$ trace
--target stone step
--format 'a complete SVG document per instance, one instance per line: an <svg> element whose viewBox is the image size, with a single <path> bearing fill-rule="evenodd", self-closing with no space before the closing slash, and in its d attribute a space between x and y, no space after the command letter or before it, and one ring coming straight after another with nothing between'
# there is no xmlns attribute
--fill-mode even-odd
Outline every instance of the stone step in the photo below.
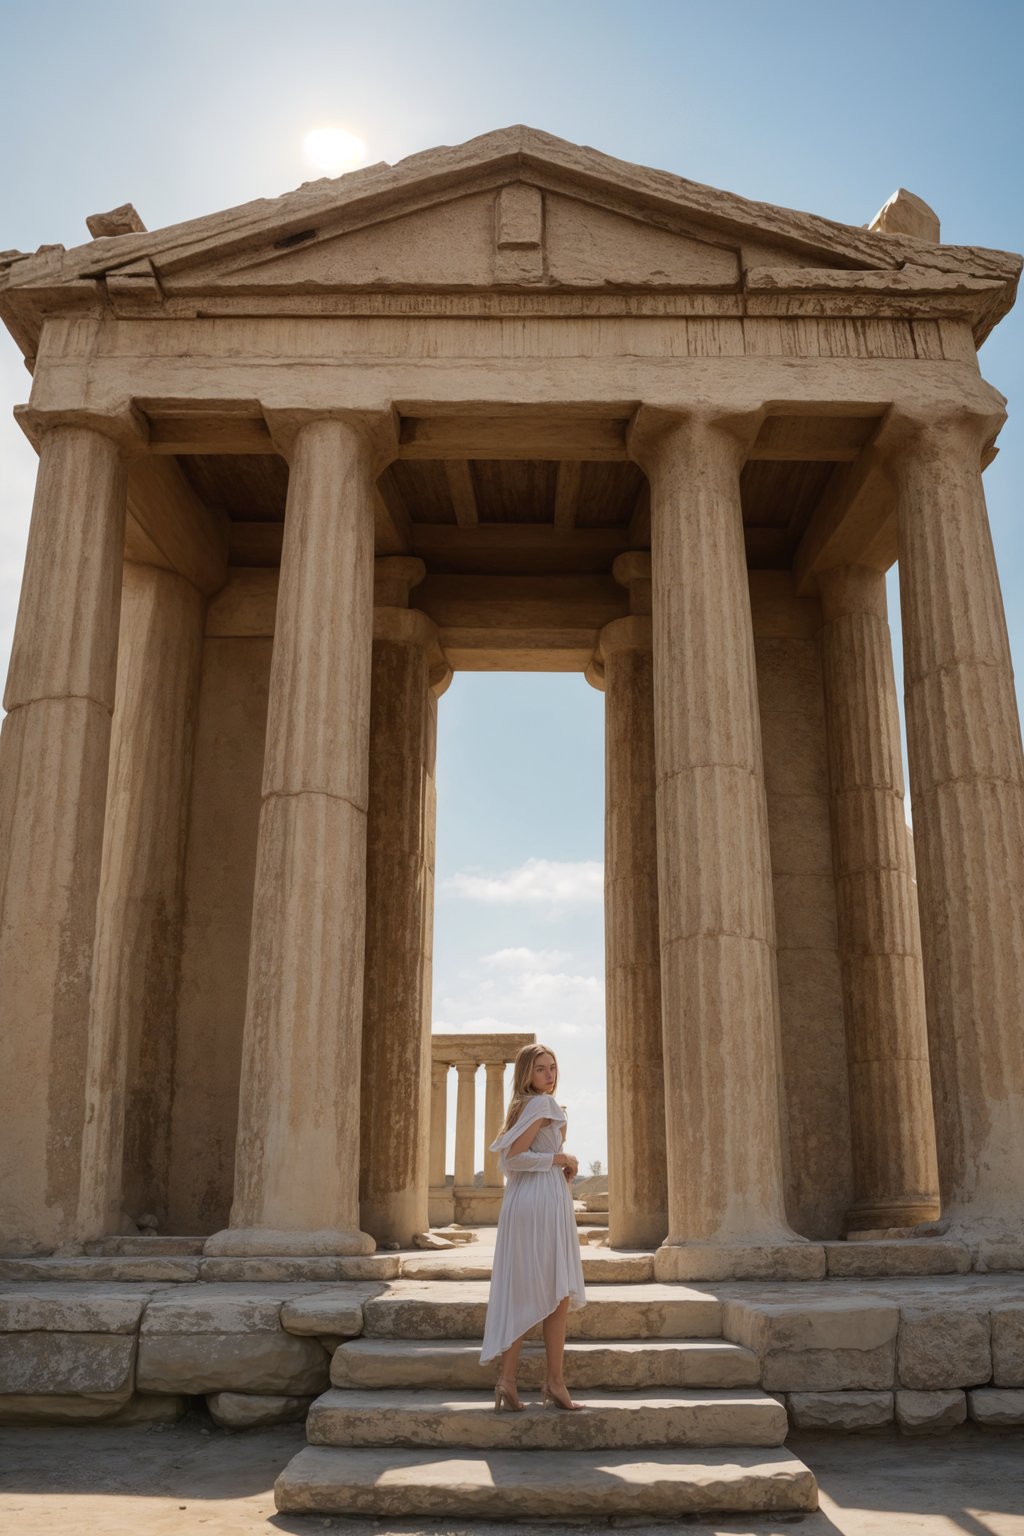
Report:
<svg viewBox="0 0 1024 1536"><path fill-rule="evenodd" d="M701 1513L812 1511L817 1508L817 1485L811 1470L784 1449L730 1448L689 1452L651 1451L638 1461L628 1452L490 1451L452 1455L390 1448L343 1449L307 1445L285 1468L275 1483L275 1502L280 1513L520 1520L529 1519L644 1517L665 1519Z"/></svg>
<svg viewBox="0 0 1024 1536"><path fill-rule="evenodd" d="M479 1255L471 1248L454 1254L438 1252L402 1257L401 1272L403 1278L454 1281L488 1280L492 1272L493 1250L483 1250ZM589 1285L609 1283L651 1283L654 1279L654 1254L650 1252L624 1251L583 1247L580 1253L585 1282Z"/></svg>
<svg viewBox="0 0 1024 1536"><path fill-rule="evenodd" d="M606 1284L588 1294L586 1307L568 1314L569 1338L635 1339L720 1337L722 1332L722 1305L718 1300L680 1284ZM485 1281L447 1282L403 1280L393 1285L388 1293L368 1300L364 1309L366 1336L382 1338L432 1338L465 1339L482 1338L489 1287ZM528 1336L539 1336L539 1327Z"/></svg>
<svg viewBox="0 0 1024 1536"><path fill-rule="evenodd" d="M566 1376L574 1391L586 1389L634 1389L656 1387L734 1388L760 1385L760 1366L754 1351L719 1339L569 1341L566 1347ZM339 1388L371 1388L407 1387L448 1389L493 1388L497 1364L479 1365L480 1340L392 1340L359 1337L343 1343L332 1356L331 1382ZM533 1390L541 1385L545 1367L543 1352L527 1346L520 1361L520 1386Z"/></svg>
<svg viewBox="0 0 1024 1536"><path fill-rule="evenodd" d="M521 1412L495 1412L492 1394L478 1392L328 1390L311 1405L307 1422L308 1443L323 1446L551 1450L584 1450L700 1446L780 1446L789 1427L786 1406L758 1389L686 1391L665 1388L657 1392L607 1393L588 1391L574 1396L587 1406L580 1412L566 1412L533 1402Z"/></svg>

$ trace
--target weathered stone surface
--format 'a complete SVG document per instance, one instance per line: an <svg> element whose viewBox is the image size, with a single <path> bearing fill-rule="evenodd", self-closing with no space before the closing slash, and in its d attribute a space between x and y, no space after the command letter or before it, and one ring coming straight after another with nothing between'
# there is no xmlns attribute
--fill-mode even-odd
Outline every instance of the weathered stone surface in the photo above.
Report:
<svg viewBox="0 0 1024 1536"><path fill-rule="evenodd" d="M603 1390L637 1390L658 1387L728 1388L757 1386L760 1378L759 1361L750 1350L715 1339L661 1340L573 1341L566 1345L566 1372L574 1390L592 1388ZM496 1367L480 1365L479 1340L398 1340L363 1338L341 1344L332 1357L331 1380L337 1387L465 1389L493 1387ZM541 1387L546 1368L542 1350L528 1344L520 1359L519 1383L526 1390Z"/></svg>
<svg viewBox="0 0 1024 1536"><path fill-rule="evenodd" d="M829 1277L860 1277L968 1273L971 1267L970 1251L964 1244L954 1241L909 1240L905 1241L871 1242L863 1241L824 1244Z"/></svg>
<svg viewBox="0 0 1024 1536"><path fill-rule="evenodd" d="M668 1389L658 1391L606 1394L590 1391L574 1394L587 1410L579 1413L496 1413L488 1393L348 1389L324 1393L311 1408L307 1428L308 1441L314 1445L460 1447L481 1449L580 1450L668 1446L781 1446L787 1431L786 1409L775 1399L755 1389L722 1392Z"/></svg>
<svg viewBox="0 0 1024 1536"><path fill-rule="evenodd" d="M514 1519L572 1517L663 1516L730 1510L813 1510L817 1505L817 1486L809 1470L783 1450L712 1451L683 1458L678 1451L654 1451L635 1461L628 1452L520 1453L513 1451L465 1453L449 1459L412 1450L306 1447L288 1466L275 1483L275 1500L281 1513L354 1514Z"/></svg>
<svg viewBox="0 0 1024 1536"><path fill-rule="evenodd" d="M427 1250L449 1250L455 1247L455 1243L449 1239L429 1231L419 1231L412 1236L412 1244L417 1248Z"/></svg>
<svg viewBox="0 0 1024 1536"><path fill-rule="evenodd" d="M812 1280L824 1278L827 1269L823 1245L801 1242L773 1244L731 1244L695 1243L660 1246L654 1256L654 1275L661 1282L740 1279L765 1280Z"/></svg>
<svg viewBox="0 0 1024 1536"><path fill-rule="evenodd" d="M338 1287L314 1295L292 1299L285 1302L280 1311L281 1326L291 1333L302 1335L352 1337L363 1332L363 1304L375 1294L371 1287L358 1288Z"/></svg>
<svg viewBox="0 0 1024 1536"><path fill-rule="evenodd" d="M927 1390L961 1388L987 1382L992 1376L992 1360L989 1313L972 1311L965 1308L903 1307L898 1348L898 1373L901 1386Z"/></svg>
<svg viewBox="0 0 1024 1536"><path fill-rule="evenodd" d="M993 1380L995 1386L1006 1388L1024 1387L1024 1301L1012 1304L994 1306L991 1313Z"/></svg>
<svg viewBox="0 0 1024 1536"><path fill-rule="evenodd" d="M164 1424L175 1422L183 1416L187 1407L186 1399L182 1395L164 1394L146 1394L136 1393L109 1421L112 1426Z"/></svg>
<svg viewBox="0 0 1024 1536"><path fill-rule="evenodd" d="M880 1391L893 1387L899 1308L890 1302L847 1297L804 1304L797 1301L756 1305L731 1300L724 1305L724 1335L755 1350L761 1357L765 1389L792 1392L854 1390Z"/></svg>
<svg viewBox="0 0 1024 1536"><path fill-rule="evenodd" d="M1024 1270L1024 1239L1012 1240L992 1240L984 1240L978 1244L975 1262L975 1268L980 1272L1003 1272Z"/></svg>
<svg viewBox="0 0 1024 1536"><path fill-rule="evenodd" d="M132 1385L130 1380L117 1392L102 1393L0 1394L0 1424L70 1424L112 1419L129 1404L132 1398Z"/></svg>
<svg viewBox="0 0 1024 1536"><path fill-rule="evenodd" d="M1016 1427L1024 1425L1024 1391L993 1388L974 1389L968 1393L968 1410L971 1419L982 1425L993 1427Z"/></svg>
<svg viewBox="0 0 1024 1536"><path fill-rule="evenodd" d="M207 1257L202 1260L200 1276L204 1282L236 1282L241 1284L387 1280L397 1278L403 1268L399 1254L383 1253L342 1257Z"/></svg>
<svg viewBox="0 0 1024 1536"><path fill-rule="evenodd" d="M309 1396L297 1396L232 1392L221 1392L207 1395L207 1404L214 1422L226 1429L245 1429L304 1420L314 1399Z"/></svg>
<svg viewBox="0 0 1024 1536"><path fill-rule="evenodd" d="M0 1260L0 1282L105 1283L141 1283L155 1285L195 1282L200 1277L200 1260L193 1258L155 1257L87 1257L79 1257Z"/></svg>
<svg viewBox="0 0 1024 1536"><path fill-rule="evenodd" d="M194 1394L224 1391L312 1395L325 1389L329 1376L329 1356L314 1339L299 1339L281 1330L224 1333L206 1332L194 1334L178 1332L144 1335L140 1338L136 1380L140 1392Z"/></svg>
<svg viewBox="0 0 1024 1536"><path fill-rule="evenodd" d="M961 1390L925 1391L903 1389L897 1391L895 1397L896 1421L903 1433L910 1435L923 1435L943 1433L963 1423L967 1415L967 1402L965 1393Z"/></svg>
<svg viewBox="0 0 1024 1536"><path fill-rule="evenodd" d="M151 1292L145 1288L108 1286L100 1287L50 1284L9 1286L0 1289L0 1333L30 1332L89 1333L120 1334L135 1332Z"/></svg>
<svg viewBox="0 0 1024 1536"><path fill-rule="evenodd" d="M20 1332L0 1335L0 1394L22 1393L37 1396L49 1394L103 1394L120 1392L127 1385L130 1391L136 1346L135 1336L129 1334L35 1332Z"/></svg>
<svg viewBox="0 0 1024 1536"><path fill-rule="evenodd" d="M877 1428L890 1424L893 1418L893 1393L888 1391L853 1391L789 1393L787 1400L790 1419L795 1428L829 1430L845 1432Z"/></svg>
<svg viewBox="0 0 1024 1536"><path fill-rule="evenodd" d="M608 1285L599 1286L589 1295L586 1307L568 1316L569 1337L587 1338L714 1337L721 1333L722 1306L714 1297L680 1285ZM366 1301L364 1312L366 1334L376 1337L433 1338L482 1338L489 1286L479 1282L437 1282L401 1281L386 1294Z"/></svg>
<svg viewBox="0 0 1024 1536"><path fill-rule="evenodd" d="M174 1333L200 1334L204 1332L222 1334L279 1329L282 1305L308 1295L320 1295L322 1287L307 1288L295 1285L235 1285L226 1283L202 1285L180 1290L167 1290L156 1293L149 1301L142 1322L142 1335Z"/></svg>

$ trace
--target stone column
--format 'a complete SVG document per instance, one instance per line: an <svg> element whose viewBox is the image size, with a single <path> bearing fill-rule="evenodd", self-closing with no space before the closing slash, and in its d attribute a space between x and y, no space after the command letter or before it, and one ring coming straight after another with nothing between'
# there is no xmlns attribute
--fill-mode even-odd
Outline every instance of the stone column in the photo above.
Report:
<svg viewBox="0 0 1024 1536"><path fill-rule="evenodd" d="M205 598L190 582L170 570L131 563L124 566L116 706L114 713L91 1005L90 1048L86 1083L88 1160L97 1170L96 1182L83 1192L82 1229L91 1235L119 1231L122 1207L134 1220L149 1212L166 1222L170 1122L185 851L194 726L203 643Z"/></svg>
<svg viewBox="0 0 1024 1536"><path fill-rule="evenodd" d="M668 1232L665 1111L658 897L650 556L632 553L616 560L613 574L630 588L633 614L604 626L599 640L604 673L606 790L605 859L606 1040L609 1156L609 1240L612 1246L658 1247Z"/></svg>
<svg viewBox="0 0 1024 1536"><path fill-rule="evenodd" d="M1024 1264L1024 818L1024 764L1008 640L980 473L981 450L997 429L999 420L966 417L906 425L907 438L891 463L897 490L906 718L930 1054L943 1211L954 1233L970 1239L1008 1239L1015 1243L1014 1262Z"/></svg>
<svg viewBox="0 0 1024 1536"><path fill-rule="evenodd" d="M447 1102L449 1063L434 1061L431 1070L431 1100L429 1220L431 1226L444 1225L452 1220L454 1208L452 1191L446 1181Z"/></svg>
<svg viewBox="0 0 1024 1536"><path fill-rule="evenodd" d="M458 1086L456 1117L455 1158L454 1183L457 1197L459 1188L472 1188L475 1170L475 1089L478 1066L473 1062L457 1062Z"/></svg>
<svg viewBox="0 0 1024 1536"><path fill-rule="evenodd" d="M503 1179L498 1166L499 1154L490 1150L491 1144L500 1135L505 1112L504 1097L504 1085L505 1063L489 1062L486 1066L484 1157L484 1185L490 1188L502 1189Z"/></svg>
<svg viewBox="0 0 1024 1536"><path fill-rule="evenodd" d="M774 921L752 630L739 487L741 446L724 426L692 417L643 412L631 442L651 480L656 781L663 1030L667 1140L669 1237L655 1259L659 1279L823 1274L824 1252L800 1241L785 1222L780 1122L778 1001L774 946Z"/></svg>
<svg viewBox="0 0 1024 1536"><path fill-rule="evenodd" d="M347 420L322 420L301 426L292 452L273 653L256 874L231 1226L207 1241L207 1253L346 1254L371 1252L375 1243L358 1227L359 1105L365 928L366 827L372 638L374 466L367 437Z"/></svg>
<svg viewBox="0 0 1024 1536"><path fill-rule="evenodd" d="M45 1252L77 1239L79 1198L97 1179L97 1169L83 1165L89 1004L116 671L127 481L119 449L112 439L85 426L54 426L43 437L26 561L4 704L0 852L0 1134L3 1138L5 1173L0 1182L0 1228L7 1253Z"/></svg>
<svg viewBox="0 0 1024 1536"><path fill-rule="evenodd" d="M916 892L909 869L898 714L883 572L844 565L820 576L823 623L821 633L838 925L847 1045L855 1203L846 1220L849 1228L872 1229L909 1226L938 1216L938 1186Z"/></svg>
<svg viewBox="0 0 1024 1536"><path fill-rule="evenodd" d="M430 1003L426 965L429 944L422 931L431 909L426 888L432 877L431 839L428 824L434 743L429 693L432 662L439 649L436 627L425 614L400 605L375 608L370 733L370 794L367 839L367 912L363 1025L360 1221L377 1241L407 1245L428 1226L430 1119ZM400 559L377 561L378 566L415 567L408 573L413 582L423 579L423 562Z"/></svg>

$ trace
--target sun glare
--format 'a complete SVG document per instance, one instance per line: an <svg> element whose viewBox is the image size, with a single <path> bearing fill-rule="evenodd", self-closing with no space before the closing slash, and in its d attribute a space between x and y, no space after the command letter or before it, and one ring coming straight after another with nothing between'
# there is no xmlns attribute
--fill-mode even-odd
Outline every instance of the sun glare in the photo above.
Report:
<svg viewBox="0 0 1024 1536"><path fill-rule="evenodd" d="M304 137L304 148L307 158L319 171L329 176L336 176L355 169L366 160L366 147L363 141L347 130L337 126L326 126L310 130Z"/></svg>

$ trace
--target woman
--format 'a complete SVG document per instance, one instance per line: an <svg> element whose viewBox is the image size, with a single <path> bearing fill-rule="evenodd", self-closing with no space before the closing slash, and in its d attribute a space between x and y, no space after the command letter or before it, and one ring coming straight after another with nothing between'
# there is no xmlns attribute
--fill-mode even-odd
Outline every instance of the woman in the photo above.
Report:
<svg viewBox="0 0 1024 1536"><path fill-rule="evenodd" d="M562 1150L566 1132L566 1116L553 1097L559 1074L554 1053L540 1043L521 1047L515 1058L512 1096L502 1133L490 1148L499 1153L499 1168L508 1177L500 1213L481 1358L483 1364L501 1355L500 1373L495 1395L495 1409L522 1410L515 1383L523 1337L537 1322L542 1322L547 1364L543 1401L571 1411L581 1407L570 1399L562 1376L567 1313L586 1303L578 1234L570 1186L579 1166L576 1158Z"/></svg>

